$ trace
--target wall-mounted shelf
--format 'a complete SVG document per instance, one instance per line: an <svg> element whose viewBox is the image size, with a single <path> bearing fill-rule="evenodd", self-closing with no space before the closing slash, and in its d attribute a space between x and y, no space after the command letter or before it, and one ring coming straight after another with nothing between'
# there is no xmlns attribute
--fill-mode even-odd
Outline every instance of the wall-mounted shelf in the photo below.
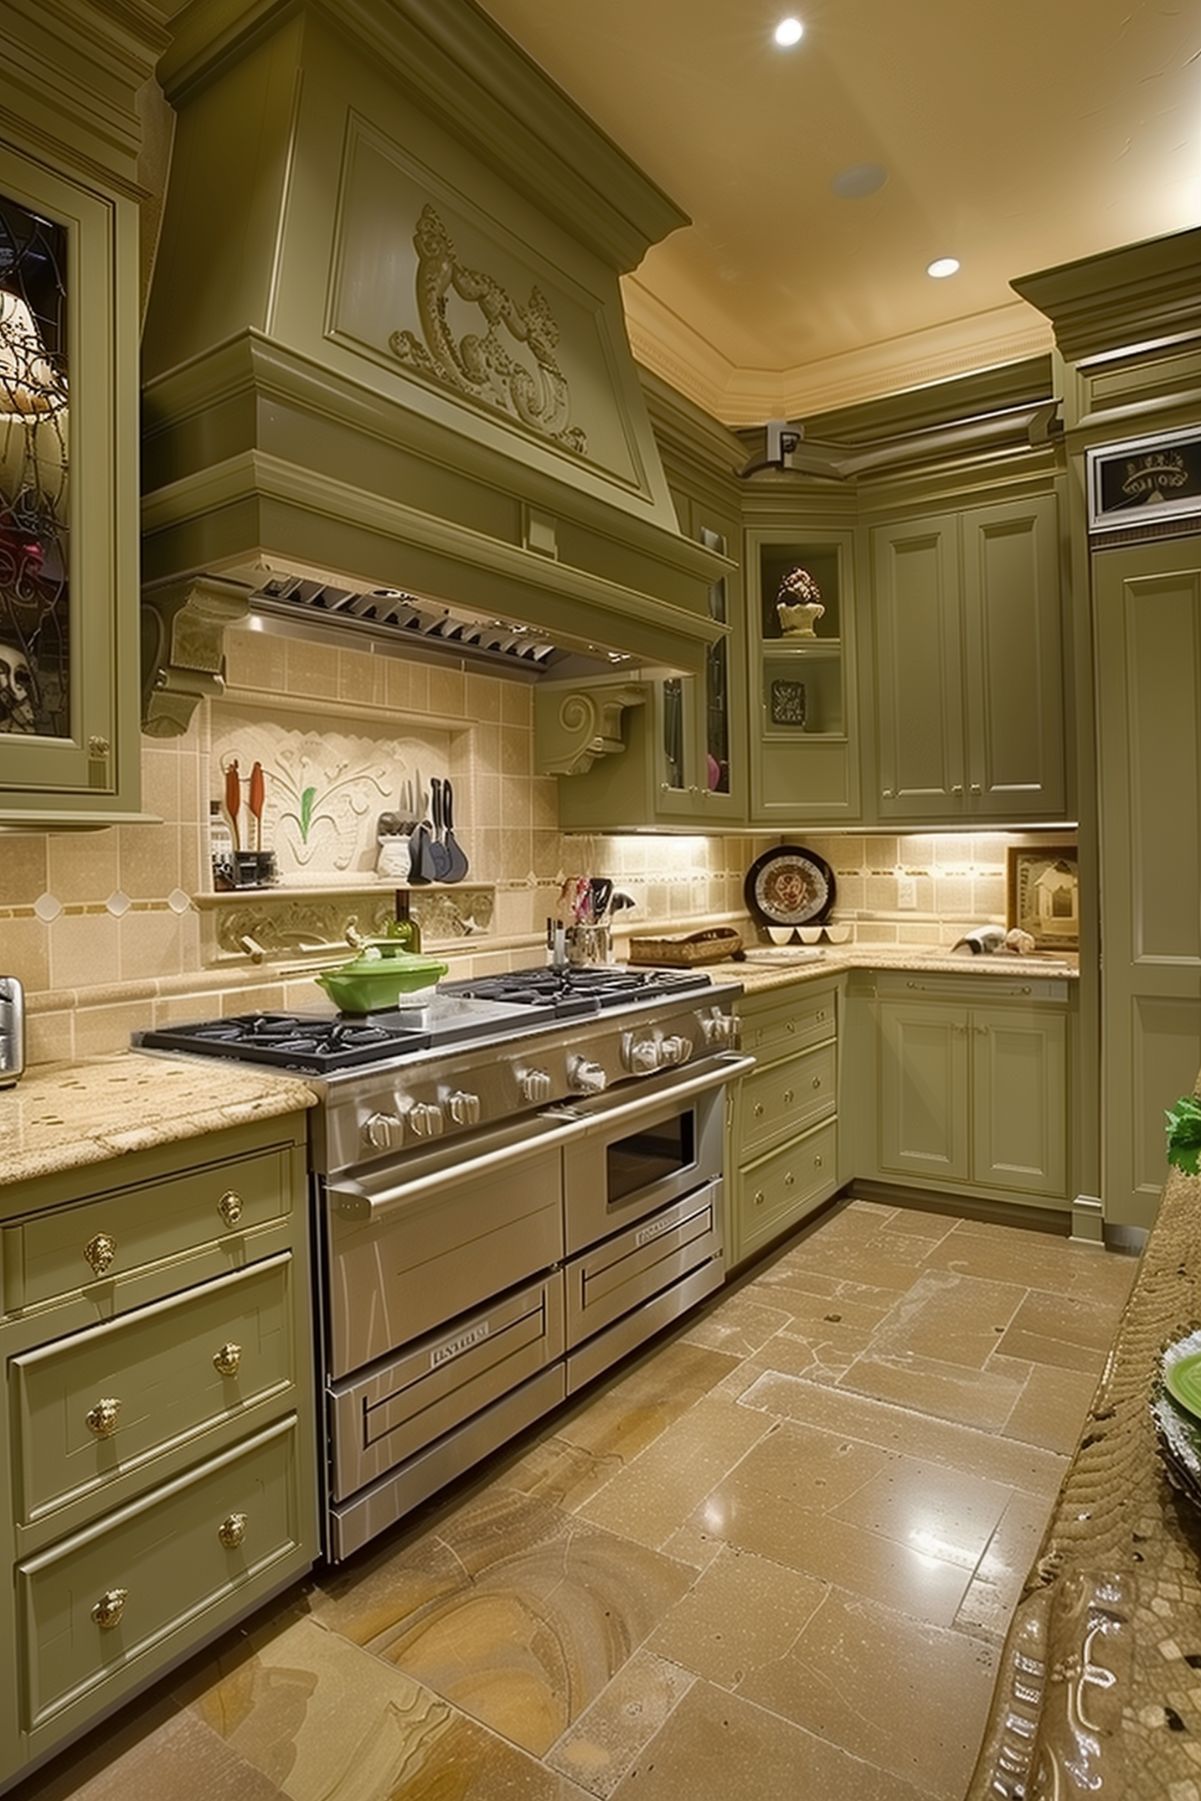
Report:
<svg viewBox="0 0 1201 1801"><path fill-rule="evenodd" d="M318 958L341 952L350 955L347 932L351 924L362 937L384 937L395 915L396 882L378 879L352 885L261 888L195 894L192 899L202 916L205 961L262 963L301 956ZM408 889L412 914L420 927L426 948L484 939L491 932L495 908L495 885L469 882L460 884L428 884Z"/></svg>

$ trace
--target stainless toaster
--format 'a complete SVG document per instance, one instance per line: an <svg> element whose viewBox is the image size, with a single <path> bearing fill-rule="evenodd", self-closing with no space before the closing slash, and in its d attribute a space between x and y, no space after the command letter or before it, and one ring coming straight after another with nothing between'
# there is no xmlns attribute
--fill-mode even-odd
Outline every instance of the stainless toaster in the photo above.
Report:
<svg viewBox="0 0 1201 1801"><path fill-rule="evenodd" d="M0 976L0 1089L14 1085L25 1069L25 1023L23 986L18 978Z"/></svg>

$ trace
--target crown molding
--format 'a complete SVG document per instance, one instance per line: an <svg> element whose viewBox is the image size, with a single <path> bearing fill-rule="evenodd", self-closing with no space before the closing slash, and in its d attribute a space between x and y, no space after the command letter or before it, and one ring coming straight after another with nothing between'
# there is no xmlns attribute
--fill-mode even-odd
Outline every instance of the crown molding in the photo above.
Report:
<svg viewBox="0 0 1201 1801"><path fill-rule="evenodd" d="M1066 360L1075 361L1197 329L1201 324L1201 228L1192 228L1022 277L1010 283L1016 292L1053 322L1056 341Z"/></svg>
<svg viewBox="0 0 1201 1801"><path fill-rule="evenodd" d="M763 423L768 418L799 418L822 414L1045 354L1053 345L1049 323L1023 301L783 370L740 369L635 279L626 276L622 284L630 341L637 361L728 427L736 429Z"/></svg>

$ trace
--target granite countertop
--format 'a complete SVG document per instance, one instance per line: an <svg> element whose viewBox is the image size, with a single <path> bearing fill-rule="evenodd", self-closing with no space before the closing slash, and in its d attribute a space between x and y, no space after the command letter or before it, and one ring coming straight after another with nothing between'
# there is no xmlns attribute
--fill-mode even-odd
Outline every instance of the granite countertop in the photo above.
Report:
<svg viewBox="0 0 1201 1801"><path fill-rule="evenodd" d="M984 979L1009 977L1078 980L1078 960L1065 961L997 954L976 956L935 952L931 955L919 948L861 943L825 947L821 958L812 962L788 963L725 962L703 966L714 981L738 981L748 994L829 978L855 969L887 971L892 970L918 974L949 974Z"/></svg>
<svg viewBox="0 0 1201 1801"><path fill-rule="evenodd" d="M303 1110L315 1104L315 1094L303 1081L241 1064L166 1058L129 1052L77 1063L33 1066L13 1089L0 1091L0 1186L105 1161L123 1153L184 1140L246 1122Z"/></svg>

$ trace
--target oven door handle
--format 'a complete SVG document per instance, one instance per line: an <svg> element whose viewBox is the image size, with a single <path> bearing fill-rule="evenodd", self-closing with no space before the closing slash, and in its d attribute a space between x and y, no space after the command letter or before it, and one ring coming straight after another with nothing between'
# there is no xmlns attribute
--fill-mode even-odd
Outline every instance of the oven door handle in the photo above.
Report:
<svg viewBox="0 0 1201 1801"><path fill-rule="evenodd" d="M576 1136L587 1138L602 1132L609 1136L615 1126L622 1126L671 1108L675 1104L738 1080L756 1067L755 1057L730 1055L686 1078L680 1079L649 1094L643 1093L631 1100L608 1099L587 1104L587 1110L570 1111L570 1105L543 1113L542 1118L570 1118L574 1120Z"/></svg>
<svg viewBox="0 0 1201 1801"><path fill-rule="evenodd" d="M449 1168L443 1167L418 1177L400 1181L393 1187L372 1192L352 1179L330 1184L329 1201L343 1218L377 1221L413 1202L420 1202L444 1191L449 1181L456 1185L487 1176L501 1168L535 1156L580 1135L581 1127L574 1122L549 1122L544 1114L538 1119L541 1129L536 1137L515 1144L509 1143L481 1153Z"/></svg>

